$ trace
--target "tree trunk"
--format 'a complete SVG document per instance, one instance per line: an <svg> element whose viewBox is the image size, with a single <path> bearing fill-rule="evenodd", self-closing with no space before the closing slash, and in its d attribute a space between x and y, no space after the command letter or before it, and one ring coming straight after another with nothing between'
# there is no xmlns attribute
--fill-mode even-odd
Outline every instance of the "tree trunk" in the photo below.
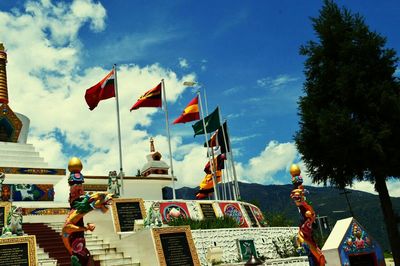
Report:
<svg viewBox="0 0 400 266"><path fill-rule="evenodd" d="M375 188L378 193L385 222L389 240L394 260L396 266L400 266L400 240L397 221L396 216L393 210L392 204L387 188L385 178L384 176L375 175Z"/></svg>

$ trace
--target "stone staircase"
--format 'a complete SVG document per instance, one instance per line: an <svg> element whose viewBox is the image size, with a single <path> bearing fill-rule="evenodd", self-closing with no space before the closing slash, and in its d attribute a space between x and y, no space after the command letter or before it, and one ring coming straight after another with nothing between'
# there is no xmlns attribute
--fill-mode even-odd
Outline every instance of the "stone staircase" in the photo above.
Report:
<svg viewBox="0 0 400 266"><path fill-rule="evenodd" d="M39 247L38 244L36 249L37 251L38 266L57 266L57 260L50 258L48 253L44 251L44 249Z"/></svg>
<svg viewBox="0 0 400 266"><path fill-rule="evenodd" d="M65 248L61 238L60 234L43 223L24 223L23 226L24 233L31 235L35 235L37 244L40 248L40 250L43 250L51 259L56 260L57 264L55 265L64 266L70 265L70 256Z"/></svg>
<svg viewBox="0 0 400 266"><path fill-rule="evenodd" d="M86 246L89 250L95 261L95 264L101 266L140 266L140 263L134 263L131 257L125 256L122 252L118 252L116 248L107 243L102 239L90 233L86 233L85 236L86 242ZM47 225L59 234L61 234L61 229L64 223L49 223Z"/></svg>

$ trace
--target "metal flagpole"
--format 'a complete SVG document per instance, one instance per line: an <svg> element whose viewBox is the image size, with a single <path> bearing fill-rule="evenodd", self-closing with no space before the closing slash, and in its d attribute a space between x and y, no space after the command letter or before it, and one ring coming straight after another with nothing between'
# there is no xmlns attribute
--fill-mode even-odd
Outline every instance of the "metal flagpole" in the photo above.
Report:
<svg viewBox="0 0 400 266"><path fill-rule="evenodd" d="M233 192L232 194L232 187L233 183L231 179L230 164L230 162L228 158L227 157L226 164L226 170L228 182L228 188L229 198L231 201L233 197L235 201L236 200L236 196ZM228 156L228 153L227 154Z"/></svg>
<svg viewBox="0 0 400 266"><path fill-rule="evenodd" d="M114 64L113 67L114 74L115 80L114 78L115 86L116 105L117 115L117 120L119 148L119 155L120 167L120 171L119 175L121 180L121 196L123 196L124 192L123 176L124 176L123 170L122 157L122 152L121 137L120 122L119 105L118 90L117 79L117 75L116 64Z"/></svg>
<svg viewBox="0 0 400 266"><path fill-rule="evenodd" d="M208 153L211 148L212 165L211 163L210 166L211 167L213 167L214 171L214 173L216 173L216 170L217 168L215 164L215 160L213 147L212 147L209 149L207 149L207 153ZM208 104L206 90L203 86L204 99L206 110L206 116L210 115L209 114L208 108ZM218 182L215 185L216 190L217 188L217 193L219 192L218 189L219 189ZM210 136L208 136L206 137L211 139L212 135L210 132ZM208 135L207 132L206 135ZM215 177L216 174L214 174ZM222 177L223 179L223 176Z"/></svg>
<svg viewBox="0 0 400 266"><path fill-rule="evenodd" d="M173 166L172 150L171 148L170 133L169 124L168 113L166 97L165 88L164 79L162 79L162 87L163 93L162 91L163 96L164 108L166 119L166 127L168 138L169 152L171 171L172 181L173 197L174 201L176 199L175 186L175 180Z"/></svg>
<svg viewBox="0 0 400 266"><path fill-rule="evenodd" d="M201 97L199 89L197 92L199 99L199 101L200 113L203 125L205 138L207 149L208 152L209 150L209 146L208 142L206 126L204 118L203 110L202 106L202 102ZM214 161L213 163L207 151L208 159L209 157L210 168L212 172L213 178L213 184L214 190L215 200L218 200L218 192L216 188L216 183L215 172L213 168L213 165Z"/></svg>
<svg viewBox="0 0 400 266"><path fill-rule="evenodd" d="M233 176L232 163L232 159L230 156L230 152L227 152L227 171L229 174L229 187L228 185L230 195L230 199L232 199L232 194L233 196L233 200L235 200L236 202L237 198L236 189Z"/></svg>
<svg viewBox="0 0 400 266"><path fill-rule="evenodd" d="M225 180L225 175L222 175L222 190L224 197L224 199L227 199L226 191ZM221 112L220 108L218 108L219 114L218 112L219 118L220 122L221 120ZM224 132L223 132L225 148L226 146L227 148L226 144ZM220 153L222 154L222 150L221 145L219 145L220 149ZM218 133L216 137L218 140ZM220 127L222 127L221 125L220 123ZM223 129L221 130L223 131Z"/></svg>
<svg viewBox="0 0 400 266"><path fill-rule="evenodd" d="M232 168L234 177L235 189L237 200L241 198L240 196L240 192L238 184L236 172L234 164L234 158L231 143L229 137L228 142L229 146L231 150L229 153L230 153L230 156L232 164ZM229 133L228 124L226 127L228 136L230 135Z"/></svg>
<svg viewBox="0 0 400 266"><path fill-rule="evenodd" d="M225 132L224 125L226 122L226 120L225 120L221 127L222 130L224 143L226 151L226 156L228 156L229 151L227 150L228 148L226 135L227 133ZM231 199L231 181L229 177L228 179L228 191ZM229 158L225 158L227 159L227 163L228 162L230 158L231 159L229 155ZM236 196L234 193L235 199L236 201ZM228 168L228 164L227 165L227 170ZM230 148L230 145L229 146Z"/></svg>

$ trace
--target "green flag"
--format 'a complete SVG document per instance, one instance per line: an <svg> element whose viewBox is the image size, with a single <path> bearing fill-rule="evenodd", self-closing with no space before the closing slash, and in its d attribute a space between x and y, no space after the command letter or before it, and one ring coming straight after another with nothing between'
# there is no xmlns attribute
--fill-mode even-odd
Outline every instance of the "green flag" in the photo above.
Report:
<svg viewBox="0 0 400 266"><path fill-rule="evenodd" d="M211 113L211 114L204 118L205 126L206 124L206 129L207 133L210 133L218 129L220 126L219 112L218 107ZM200 120L199 121L192 125L194 132L194 136L202 134L204 134L203 122L204 121Z"/></svg>

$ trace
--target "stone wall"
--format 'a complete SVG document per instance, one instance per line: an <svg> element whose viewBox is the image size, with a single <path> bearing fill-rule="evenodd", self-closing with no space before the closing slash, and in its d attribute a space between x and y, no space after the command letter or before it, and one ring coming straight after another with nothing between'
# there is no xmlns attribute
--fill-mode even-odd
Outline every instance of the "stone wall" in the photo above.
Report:
<svg viewBox="0 0 400 266"><path fill-rule="evenodd" d="M192 234L199 257L203 265L207 264L206 257L208 248L216 246L221 248L223 252L222 260L226 263L234 263L240 261L239 249L237 244L237 240L245 240L250 239L254 240L256 250L259 256L263 256L268 259L277 259L281 258L279 252L287 242L287 250L294 247L290 246L293 238L297 233L298 228L290 227L265 227L263 228L239 228L225 229L203 230L191 230ZM279 242L274 245L273 241L277 241Z"/></svg>

